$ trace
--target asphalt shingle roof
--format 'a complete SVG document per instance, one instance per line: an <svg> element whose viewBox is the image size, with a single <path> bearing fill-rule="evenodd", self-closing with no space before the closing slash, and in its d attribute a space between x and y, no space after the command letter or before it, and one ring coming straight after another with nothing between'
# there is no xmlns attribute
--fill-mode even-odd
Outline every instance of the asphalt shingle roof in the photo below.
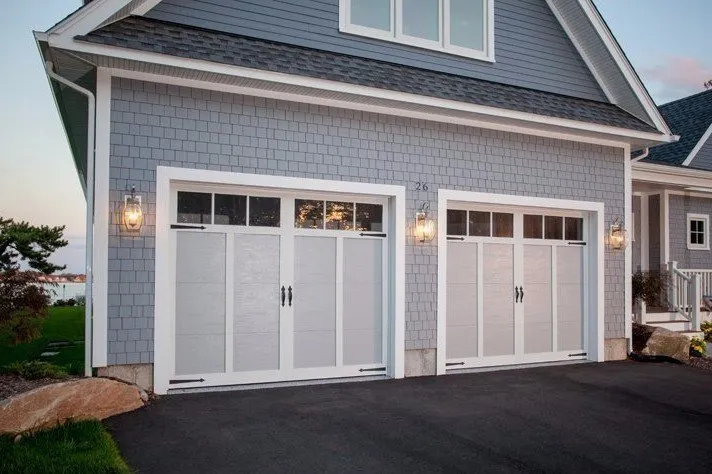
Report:
<svg viewBox="0 0 712 474"><path fill-rule="evenodd" d="M384 62L213 31L139 17L128 17L76 39L83 41L224 64L330 80L463 102L640 131L655 132L655 128L612 104L571 97Z"/></svg>
<svg viewBox="0 0 712 474"><path fill-rule="evenodd" d="M650 154L642 161L677 166L681 166L692 150L712 123L712 90L709 90L659 106L661 114L670 127L672 133L680 136L680 141L657 146L650 149ZM690 166L694 168L694 159Z"/></svg>

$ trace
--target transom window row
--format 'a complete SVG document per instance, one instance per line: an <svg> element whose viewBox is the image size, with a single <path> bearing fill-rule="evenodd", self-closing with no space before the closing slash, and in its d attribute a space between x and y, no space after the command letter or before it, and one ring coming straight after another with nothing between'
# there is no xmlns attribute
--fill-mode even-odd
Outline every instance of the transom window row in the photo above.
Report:
<svg viewBox="0 0 712 474"><path fill-rule="evenodd" d="M379 204L370 204L366 203L320 200L311 200L295 199L295 227L303 229L348 230L381 232L383 228L383 206Z"/></svg>
<svg viewBox="0 0 712 474"><path fill-rule="evenodd" d="M510 213L448 209L447 214L447 235L460 236L493 237L510 238L514 237L514 215ZM566 240L577 241L582 241L584 233L583 224L583 218L530 214L523 214L523 238L528 239Z"/></svg>

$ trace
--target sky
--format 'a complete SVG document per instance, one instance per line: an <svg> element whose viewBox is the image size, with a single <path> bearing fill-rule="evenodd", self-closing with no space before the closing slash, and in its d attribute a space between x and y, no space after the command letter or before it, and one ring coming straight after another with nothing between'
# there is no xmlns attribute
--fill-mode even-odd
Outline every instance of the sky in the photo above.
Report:
<svg viewBox="0 0 712 474"><path fill-rule="evenodd" d="M81 0L23 0L4 3L5 14L0 17L0 64L6 65L0 75L0 131L3 146L0 164L0 216L29 221L34 224L66 225L65 234L70 246L57 252L52 259L55 263L67 265L70 272L84 273L85 202L67 142L31 32L35 30L45 30L81 5ZM712 78L712 57L707 40L712 16L712 0L594 0L630 60L656 102L661 104L704 90L702 83Z"/></svg>

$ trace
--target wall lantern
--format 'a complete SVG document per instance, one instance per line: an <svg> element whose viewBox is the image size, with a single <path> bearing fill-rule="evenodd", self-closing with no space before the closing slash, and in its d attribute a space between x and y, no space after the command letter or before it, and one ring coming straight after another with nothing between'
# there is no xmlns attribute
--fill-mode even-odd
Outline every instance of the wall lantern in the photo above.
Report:
<svg viewBox="0 0 712 474"><path fill-rule="evenodd" d="M123 217L123 224L128 231L139 231L143 222L143 211L141 206L142 202L141 196L137 196L135 192L135 187L132 186L131 195L124 195L124 204L122 213Z"/></svg>
<svg viewBox="0 0 712 474"><path fill-rule="evenodd" d="M428 215L429 203L423 203L420 211L416 212L415 221L415 236L419 242L423 243L432 241L435 236L435 223Z"/></svg>
<svg viewBox="0 0 712 474"><path fill-rule="evenodd" d="M616 220L610 227L608 238L609 246L613 250L621 250L625 249L628 244L628 233L619 220Z"/></svg>

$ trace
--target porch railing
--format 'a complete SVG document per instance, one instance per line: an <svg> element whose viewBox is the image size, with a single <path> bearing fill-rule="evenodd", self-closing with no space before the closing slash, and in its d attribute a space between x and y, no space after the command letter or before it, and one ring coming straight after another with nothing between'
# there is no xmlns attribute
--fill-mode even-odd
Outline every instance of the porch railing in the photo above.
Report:
<svg viewBox="0 0 712 474"><path fill-rule="evenodd" d="M703 290L707 294L712 294L712 291L708 291L712 286L712 270L701 270L679 269L675 260L668 263L668 272L670 276L670 282L668 290L668 300L673 309L687 319L691 324L691 331L700 331L700 307L702 303Z"/></svg>

